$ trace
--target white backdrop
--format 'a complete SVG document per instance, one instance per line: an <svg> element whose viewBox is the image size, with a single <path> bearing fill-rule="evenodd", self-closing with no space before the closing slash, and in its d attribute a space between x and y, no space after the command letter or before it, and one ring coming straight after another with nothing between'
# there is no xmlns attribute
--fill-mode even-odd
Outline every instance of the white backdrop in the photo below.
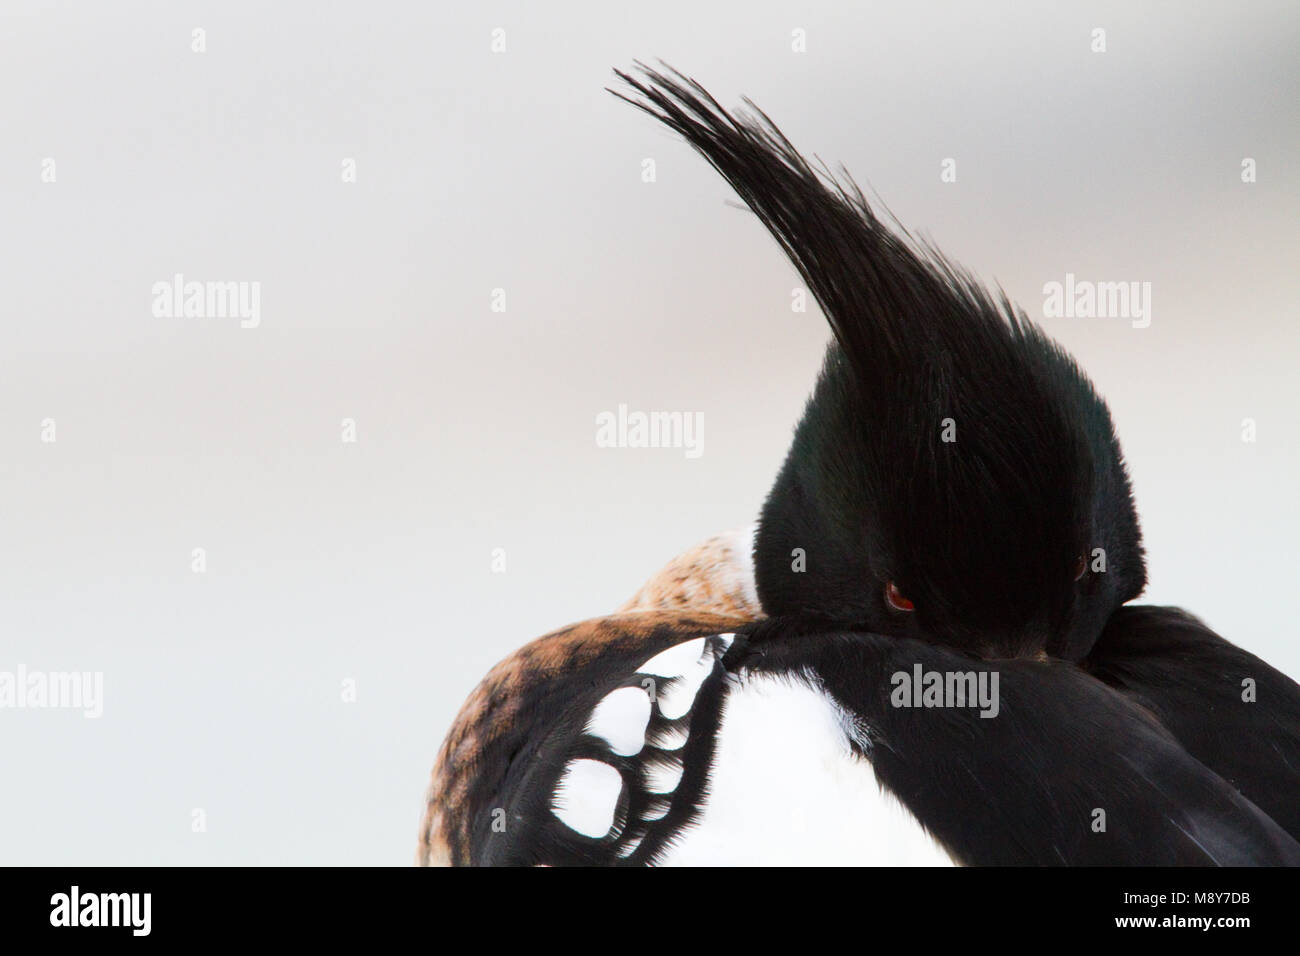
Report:
<svg viewBox="0 0 1300 956"><path fill-rule="evenodd" d="M804 151L846 166L902 219L1041 317L1044 283L1079 278L1152 283L1152 321L1045 319L1109 398L1130 463L1149 550L1150 601L1183 604L1236 642L1300 676L1292 597L1298 564L1297 241L1297 8L1287 3L1094 4L1069 11L1028 5L780 3L533 4L248 2L61 4L7 0L0 21L0 271L0 669L103 671L103 716L39 709L0 709L0 861L8 863L409 863L430 761L460 701L494 660L548 629L612 609L673 554L704 536L751 521L778 466L829 335L818 313L791 313L792 268L716 175L672 135L604 92L612 67L659 56L700 78L726 105L751 95ZM619 405L702 413L704 454L596 447L594 416ZM151 288L174 277L260 284L257 327L228 316L157 317ZM956 159L957 182L939 181L944 158ZM1257 182L1242 183L1243 159L1255 159ZM1240 440L1244 418L1257 422L1257 441Z"/></svg>

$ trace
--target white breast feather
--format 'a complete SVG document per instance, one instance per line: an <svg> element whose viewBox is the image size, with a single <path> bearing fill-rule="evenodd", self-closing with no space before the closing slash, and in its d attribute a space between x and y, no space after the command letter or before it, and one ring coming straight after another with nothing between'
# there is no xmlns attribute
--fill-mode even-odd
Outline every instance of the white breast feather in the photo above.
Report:
<svg viewBox="0 0 1300 956"><path fill-rule="evenodd" d="M899 801L880 787L871 764L851 751L845 726L836 705L820 690L799 679L756 676L734 685L728 697L704 811L698 824L685 831L660 862L664 865L814 865L951 866L954 862Z"/></svg>

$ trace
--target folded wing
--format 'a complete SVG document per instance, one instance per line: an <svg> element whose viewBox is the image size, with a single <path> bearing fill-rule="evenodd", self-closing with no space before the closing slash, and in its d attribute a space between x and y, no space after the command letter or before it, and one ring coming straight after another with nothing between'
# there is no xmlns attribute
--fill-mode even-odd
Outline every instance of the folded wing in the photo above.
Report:
<svg viewBox="0 0 1300 956"><path fill-rule="evenodd" d="M1130 606L1115 612L1085 664L1091 673L1155 715L1191 755L1228 781L1296 838L1300 840L1300 685L1256 657L1223 639L1191 615L1174 607Z"/></svg>
<svg viewBox="0 0 1300 956"><path fill-rule="evenodd" d="M857 746L879 778L959 862L975 865L1271 865L1300 863L1300 846L1277 822L1196 756L1136 701L1067 662L1020 659L986 662L911 640L867 634L780 634L778 621L757 628L746 667L759 672L811 675L838 703L856 728ZM911 687L918 675L938 674L946 690L950 675L975 675L975 686L996 687L996 702L943 700L938 706L919 705ZM1227 731L1224 741L1238 741L1245 724Z"/></svg>
<svg viewBox="0 0 1300 956"><path fill-rule="evenodd" d="M532 642L496 666L466 701L436 760L416 860L423 864L490 865L637 864L650 859L666 838L692 819L693 809L684 794L704 787L720 705L721 655L744 620L715 614L649 610L618 614L573 625Z"/></svg>

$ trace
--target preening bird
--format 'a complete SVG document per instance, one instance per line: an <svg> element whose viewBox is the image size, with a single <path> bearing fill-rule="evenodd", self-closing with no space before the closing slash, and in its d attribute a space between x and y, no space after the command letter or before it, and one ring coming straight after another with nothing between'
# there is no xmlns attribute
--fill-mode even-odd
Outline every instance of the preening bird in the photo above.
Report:
<svg viewBox="0 0 1300 956"><path fill-rule="evenodd" d="M816 298L834 333L818 381L753 531L713 539L673 562L618 613L567 627L530 643L493 669L466 702L438 755L420 839L419 862L467 865L750 863L1125 865L1300 864L1300 686L1179 609L1133 605L1147 579L1139 522L1109 410L1074 360L1009 301L875 211L854 182L811 165L753 103L733 114L682 73L639 66L636 75L619 72L619 95L678 133L721 174L777 241Z"/></svg>

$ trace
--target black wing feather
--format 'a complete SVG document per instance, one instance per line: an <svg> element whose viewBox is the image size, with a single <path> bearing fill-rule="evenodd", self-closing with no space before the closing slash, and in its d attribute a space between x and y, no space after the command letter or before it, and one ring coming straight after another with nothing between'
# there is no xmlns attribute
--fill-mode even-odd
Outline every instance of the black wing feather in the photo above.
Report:
<svg viewBox="0 0 1300 956"><path fill-rule="evenodd" d="M1190 754L1228 781L1296 838L1300 840L1300 685L1255 656L1226 641L1193 616L1177 608L1130 605L1114 613L1085 664L1092 674L1152 712ZM1246 680L1253 681L1253 700L1247 700Z"/></svg>
<svg viewBox="0 0 1300 956"><path fill-rule="evenodd" d="M881 635L843 633L772 636L780 621L761 625L749 647L748 667L771 672L811 673L868 732L867 750L878 777L959 860L970 865L1300 865L1300 845L1269 816L1186 750L1155 718L1129 699L1068 662L1021 660L981 661L932 645ZM926 672L996 672L999 676L999 712L986 719L974 708L902 708L891 705L892 675L912 672L918 662ZM1105 830L1098 830L1099 810L1104 812Z"/></svg>

